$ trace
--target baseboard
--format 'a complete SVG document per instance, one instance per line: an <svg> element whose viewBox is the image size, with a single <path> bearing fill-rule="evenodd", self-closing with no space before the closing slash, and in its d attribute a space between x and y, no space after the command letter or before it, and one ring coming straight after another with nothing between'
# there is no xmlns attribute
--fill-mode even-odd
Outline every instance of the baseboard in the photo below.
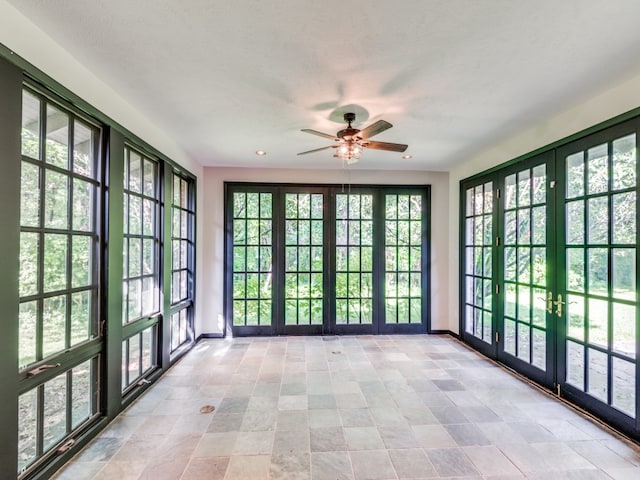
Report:
<svg viewBox="0 0 640 480"><path fill-rule="evenodd" d="M221 333L204 333L197 337L196 342L197 343L202 340L205 339L221 339L225 338L223 334Z"/></svg>
<svg viewBox="0 0 640 480"><path fill-rule="evenodd" d="M459 339L459 334L452 332L454 331L448 330L443 329L441 330L432 330L428 333L430 334L437 335L449 335Z"/></svg>

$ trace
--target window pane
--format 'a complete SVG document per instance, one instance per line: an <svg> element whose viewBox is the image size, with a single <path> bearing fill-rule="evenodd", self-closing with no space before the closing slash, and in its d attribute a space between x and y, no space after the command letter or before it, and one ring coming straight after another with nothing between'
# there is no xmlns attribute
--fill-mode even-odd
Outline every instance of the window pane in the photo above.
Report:
<svg viewBox="0 0 640 480"><path fill-rule="evenodd" d="M613 350L627 355L632 358L635 357L636 347L636 310L634 306L617 303L613 303Z"/></svg>
<svg viewBox="0 0 640 480"><path fill-rule="evenodd" d="M43 306L43 358L61 351L65 348L66 312L66 296L63 295L44 299Z"/></svg>
<svg viewBox="0 0 640 480"><path fill-rule="evenodd" d="M636 183L636 135L634 134L613 141L613 164L612 168L613 176L613 190L635 187Z"/></svg>
<svg viewBox="0 0 640 480"><path fill-rule="evenodd" d="M567 198L572 198L584 195L584 152L578 152L578 153L568 156L566 160L567 176Z"/></svg>
<svg viewBox="0 0 640 480"><path fill-rule="evenodd" d="M156 164L157 163L145 158L144 161L144 180L143 191L144 195L151 197L155 197L156 195L155 185L156 185Z"/></svg>
<svg viewBox="0 0 640 480"><path fill-rule="evenodd" d="M92 251L91 253L92 238L88 236L73 235L72 240L72 288L87 286L92 285Z"/></svg>
<svg viewBox="0 0 640 480"><path fill-rule="evenodd" d="M68 186L69 176L51 171L46 171L45 176L45 202L44 223L45 227L64 229L68 228L68 213L67 208L69 195Z"/></svg>
<svg viewBox="0 0 640 480"><path fill-rule="evenodd" d="M89 177L93 177L95 168L94 143L94 138L93 129L76 120L74 123L74 140L73 163L73 170L77 173Z"/></svg>
<svg viewBox="0 0 640 480"><path fill-rule="evenodd" d="M67 432L66 426L67 381L67 374L63 373L44 384L44 416L43 447L44 451L47 451L63 438Z"/></svg>
<svg viewBox="0 0 640 480"><path fill-rule="evenodd" d="M142 366L143 372L147 372L154 364L153 355L153 351L152 346L154 343L154 331L155 327L145 329L142 333Z"/></svg>
<svg viewBox="0 0 640 480"><path fill-rule="evenodd" d="M47 106L46 131L47 131L46 142L46 161L51 164L63 168L68 168L69 117L66 113L51 106Z"/></svg>
<svg viewBox="0 0 640 480"><path fill-rule="evenodd" d="M591 194L599 193L607 191L608 187L608 146L606 143L589 149L587 153L588 161L588 174L587 178L588 188L588 193Z"/></svg>
<svg viewBox="0 0 640 480"><path fill-rule="evenodd" d="M75 178L73 181L73 230L89 231L93 230L93 223L92 214L93 210L92 201L94 188L92 184Z"/></svg>
<svg viewBox="0 0 640 480"><path fill-rule="evenodd" d="M71 404L72 412L72 428L76 428L91 416L93 412L92 405L92 365L93 361L90 360L73 368L71 381L72 383L72 400Z"/></svg>
<svg viewBox="0 0 640 480"><path fill-rule="evenodd" d="M20 235L20 265L19 292L20 296L35 295L38 291L39 269L39 234L23 232Z"/></svg>
<svg viewBox="0 0 640 480"><path fill-rule="evenodd" d="M579 389L584 391L585 386L584 385L584 368L585 364L584 359L584 348L582 345L569 341L566 342L567 348L567 356L566 360L567 364L567 376L566 381Z"/></svg>
<svg viewBox="0 0 640 480"><path fill-rule="evenodd" d="M20 222L22 226L29 226L36 227L40 225L40 181L41 171L40 167L31 164L27 162L22 162L21 169L21 193L20 216Z"/></svg>
<svg viewBox="0 0 640 480"><path fill-rule="evenodd" d="M636 252L634 248L618 248L612 250L612 285L614 297L621 299L632 300L636 300Z"/></svg>
<svg viewBox="0 0 640 480"><path fill-rule="evenodd" d="M134 151L130 150L128 166L129 167L128 176L128 190L137 193L141 193L142 189L142 158L139 154Z"/></svg>
<svg viewBox="0 0 640 480"><path fill-rule="evenodd" d="M19 311L19 367L23 367L36 361L36 337L37 315L37 301L21 303Z"/></svg>
<svg viewBox="0 0 640 480"><path fill-rule="evenodd" d="M608 392L607 380L608 376L608 355L592 348L588 348L588 393L594 396L604 402L607 402Z"/></svg>
<svg viewBox="0 0 640 480"><path fill-rule="evenodd" d="M612 405L632 417L636 418L636 403L635 399L636 381L636 366L634 363L622 360L623 359L613 358L612 373L613 382L612 389Z"/></svg>
<svg viewBox="0 0 640 480"><path fill-rule="evenodd" d="M91 291L85 291L83 292L78 292L71 295L71 345L73 345L89 339L91 333L90 328L92 315L91 302Z"/></svg>
<svg viewBox="0 0 640 480"><path fill-rule="evenodd" d="M38 389L36 388L24 394L20 395L18 409L18 471L21 471L35 460L37 455L37 416L38 406L37 395Z"/></svg>
<svg viewBox="0 0 640 480"><path fill-rule="evenodd" d="M39 99L27 91L23 89L22 106L22 136L21 147L22 155L36 159L40 159L40 113L41 103Z"/></svg>
<svg viewBox="0 0 640 480"><path fill-rule="evenodd" d="M599 197L588 199L588 225L587 229L588 235L588 243L593 244L608 244L609 221L608 196Z"/></svg>
<svg viewBox="0 0 640 480"><path fill-rule="evenodd" d="M568 202L566 206L566 229L567 235L566 244L585 244L585 234L584 236L585 229L584 220L585 216L584 211L584 202L580 200L576 201ZM593 220L597 222L597 218Z"/></svg>
<svg viewBox="0 0 640 480"><path fill-rule="evenodd" d="M140 375L141 366L140 347L140 335L136 335L129 340L129 362L128 366L129 380L130 384L135 382L135 381Z"/></svg>
<svg viewBox="0 0 640 480"><path fill-rule="evenodd" d="M634 191L628 193L617 194L612 196L613 204L613 217L612 221L613 231L613 244L634 244L636 241L636 195Z"/></svg>

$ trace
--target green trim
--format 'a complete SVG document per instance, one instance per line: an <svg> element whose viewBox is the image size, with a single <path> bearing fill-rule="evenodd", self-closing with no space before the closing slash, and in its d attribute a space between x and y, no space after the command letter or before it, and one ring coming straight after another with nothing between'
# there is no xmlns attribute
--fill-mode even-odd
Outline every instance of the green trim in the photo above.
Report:
<svg viewBox="0 0 640 480"><path fill-rule="evenodd" d="M161 206L160 221L161 225L160 234L161 249L160 253L161 275L162 288L161 305L162 318L159 324L157 332L158 338L158 350L157 362L158 366L163 369L167 369L170 365L171 343L171 288L172 284L171 280L172 264L172 210L173 188L173 167L165 162L164 168L160 168L160 185L163 185L162 192L163 196L160 199Z"/></svg>
<svg viewBox="0 0 640 480"><path fill-rule="evenodd" d="M21 122L22 76L20 71L6 61L0 59L0 102L3 106L0 110L0 160L3 164L0 179L0 223L2 230L0 237L0 273L0 303L2 307L0 318L2 325L0 340L0 394L0 422L2 426L0 434L0 443L4 446L0 451L0 462L4 478L15 478L18 466L18 353L19 277L20 225L21 147Z"/></svg>
<svg viewBox="0 0 640 480"><path fill-rule="evenodd" d="M107 416L112 419L122 410L122 339L123 295L122 291L123 273L123 253L124 177L124 136L116 130L110 130L106 151L108 179L106 183L106 196L105 209L107 209L108 254L106 260L106 292L107 302L106 315L100 320L106 320L106 330L105 389L104 398Z"/></svg>
<svg viewBox="0 0 640 480"><path fill-rule="evenodd" d="M626 121L640 117L640 106L633 109L601 122L563 138L536 149L473 175L464 179L460 180L460 184L501 170L519 162L529 159L546 152L563 146L567 144L586 137Z"/></svg>

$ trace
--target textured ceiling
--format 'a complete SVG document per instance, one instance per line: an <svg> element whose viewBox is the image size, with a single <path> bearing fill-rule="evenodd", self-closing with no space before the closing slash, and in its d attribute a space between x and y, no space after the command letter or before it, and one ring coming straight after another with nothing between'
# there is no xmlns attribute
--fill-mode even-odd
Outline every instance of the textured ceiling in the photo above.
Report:
<svg viewBox="0 0 640 480"><path fill-rule="evenodd" d="M640 4L637 0L404 0L400 1L210 0L10 0L10 3L175 140L188 156L205 165L256 167L338 168L340 164L329 150L299 157L295 153L332 144L330 140L300 132L305 127L332 134L342 128L342 112L355 111L357 128L382 118L395 125L374 140L409 144L410 160L401 159L401 154L368 150L354 168L380 169L443 170L502 139L567 108L640 71L638 59ZM259 148L268 152L263 158L254 154Z"/></svg>

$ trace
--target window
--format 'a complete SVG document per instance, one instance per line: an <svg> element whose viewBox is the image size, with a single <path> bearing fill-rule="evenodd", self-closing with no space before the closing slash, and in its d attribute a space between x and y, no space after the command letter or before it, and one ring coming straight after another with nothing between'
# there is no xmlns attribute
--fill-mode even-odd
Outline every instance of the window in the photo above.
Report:
<svg viewBox="0 0 640 480"><path fill-rule="evenodd" d="M156 366L157 338L157 326L160 309L159 241L160 237L159 221L160 205L159 171L158 162L127 146L124 153L124 213L123 230L124 234L123 247L123 325L127 326L124 333L122 360L122 389L125 391ZM154 325L148 326L151 318Z"/></svg>
<svg viewBox="0 0 640 480"><path fill-rule="evenodd" d="M181 175L177 172L173 172L173 190L171 210L171 248L172 253L171 268L171 293L170 342L171 352L176 351L179 347L194 343L193 311L194 290L195 240L195 185L193 181Z"/></svg>
<svg viewBox="0 0 640 480"><path fill-rule="evenodd" d="M100 129L88 119L29 88L23 89L20 262L19 362L20 372L18 470L24 472L32 467L38 459L52 455L56 447L94 417L98 411L99 360L102 350L98 325L99 273L100 166L99 161Z"/></svg>

